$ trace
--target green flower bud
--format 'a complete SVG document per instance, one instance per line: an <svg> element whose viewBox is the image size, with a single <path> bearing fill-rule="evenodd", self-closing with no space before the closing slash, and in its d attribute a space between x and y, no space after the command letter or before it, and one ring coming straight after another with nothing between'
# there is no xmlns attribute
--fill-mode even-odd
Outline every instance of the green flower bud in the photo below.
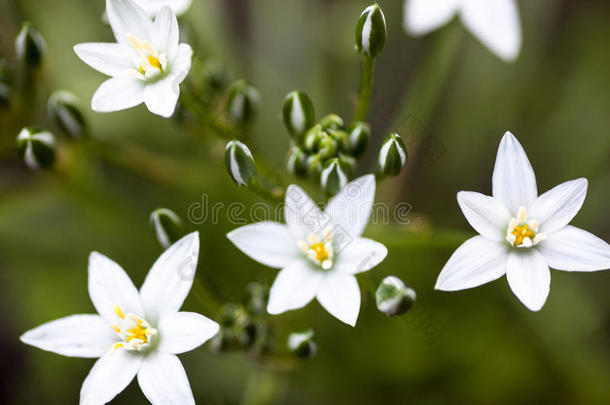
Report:
<svg viewBox="0 0 610 405"><path fill-rule="evenodd" d="M183 227L181 219L172 211L166 208L158 208L151 213L150 218L150 225L154 233L155 238L159 244L165 250L184 235Z"/></svg>
<svg viewBox="0 0 610 405"><path fill-rule="evenodd" d="M318 153L323 160L331 158L336 156L338 149L338 144L336 140L331 136L324 132L323 132L321 137L318 143Z"/></svg>
<svg viewBox="0 0 610 405"><path fill-rule="evenodd" d="M378 310L389 316L394 316L406 313L413 305L416 300L416 292L412 289L408 287L398 278L394 276L388 276L383 279L376 291L376 302Z"/></svg>
<svg viewBox="0 0 610 405"><path fill-rule="evenodd" d="M48 103L48 113L52 120L67 134L76 138L80 138L86 134L86 126L84 118L78 106L78 99L72 93L65 91L56 91L50 96Z"/></svg>
<svg viewBox="0 0 610 405"><path fill-rule="evenodd" d="M315 177L319 176L322 171L323 165L321 157L317 154L308 157L306 163L307 168L307 172L311 177Z"/></svg>
<svg viewBox="0 0 610 405"><path fill-rule="evenodd" d="M55 160L56 154L56 146L55 137L50 132L34 127L28 127L22 129L17 138L17 148L20 155L28 167L33 170L44 168L48 168L52 166Z"/></svg>
<svg viewBox="0 0 610 405"><path fill-rule="evenodd" d="M314 331L310 329L305 331L299 332L291 333L288 338L288 349L297 356L303 358L313 357L317 351L317 345L314 340Z"/></svg>
<svg viewBox="0 0 610 405"><path fill-rule="evenodd" d="M239 80L232 85L229 91L229 96L227 106L229 117L234 124L243 125L250 123L257 113L260 105L260 96L258 91L243 80Z"/></svg>
<svg viewBox="0 0 610 405"><path fill-rule="evenodd" d="M0 108L5 108L9 106L10 105L11 97L11 93L12 93L11 89L7 84L0 82Z"/></svg>
<svg viewBox="0 0 610 405"><path fill-rule="evenodd" d="M298 176L302 176L306 175L307 171L307 156L301 148L297 146L293 146L288 153L287 165L287 169L290 173Z"/></svg>
<svg viewBox="0 0 610 405"><path fill-rule="evenodd" d="M344 129L344 123L343 119L339 116L335 114L328 114L319 121L319 123L323 130L339 130Z"/></svg>
<svg viewBox="0 0 610 405"><path fill-rule="evenodd" d="M346 170L350 177L354 172L356 167L356 159L351 156L343 154L339 154L339 158L342 165Z"/></svg>
<svg viewBox="0 0 610 405"><path fill-rule="evenodd" d="M350 142L348 133L342 130L327 130L330 136L337 142L339 150L344 153L350 153Z"/></svg>
<svg viewBox="0 0 610 405"><path fill-rule="evenodd" d="M306 151L311 152L317 152L319 148L319 143L324 136L326 135L319 124L311 128L305 135L303 145Z"/></svg>
<svg viewBox="0 0 610 405"><path fill-rule="evenodd" d="M379 5L375 4L366 8L362 13L356 24L356 47L361 54L368 57L376 57L382 50L384 46L386 37L386 24L385 17Z"/></svg>
<svg viewBox="0 0 610 405"><path fill-rule="evenodd" d="M363 122L355 122L350 125L348 132L349 134L350 152L353 156L358 157L362 155L367 148L370 136L370 126Z"/></svg>
<svg viewBox="0 0 610 405"><path fill-rule="evenodd" d="M284 99L282 111L283 119L285 126L288 131L295 139L299 144L302 140L303 136L307 130L313 126L315 121L315 112L313 104L311 100L307 94L299 91L292 91Z"/></svg>
<svg viewBox="0 0 610 405"><path fill-rule="evenodd" d="M246 145L241 142L236 140L232 140L227 144L225 152L225 163L227 171L235 183L239 186L246 186L250 185L257 175L257 169L252 154Z"/></svg>
<svg viewBox="0 0 610 405"><path fill-rule="evenodd" d="M339 158L333 158L326 162L320 176L320 184L329 195L335 195L347 184L348 180L347 168L345 166Z"/></svg>
<svg viewBox="0 0 610 405"><path fill-rule="evenodd" d="M407 154L406 147L400 136L398 134L392 133L387 136L384 141L380 150L378 162L381 173L388 175L397 175L405 165L407 161Z"/></svg>
<svg viewBox="0 0 610 405"><path fill-rule="evenodd" d="M35 68L41 65L45 54L46 47L44 39L40 33L28 23L24 23L15 41L15 46L17 58L28 66L28 67Z"/></svg>

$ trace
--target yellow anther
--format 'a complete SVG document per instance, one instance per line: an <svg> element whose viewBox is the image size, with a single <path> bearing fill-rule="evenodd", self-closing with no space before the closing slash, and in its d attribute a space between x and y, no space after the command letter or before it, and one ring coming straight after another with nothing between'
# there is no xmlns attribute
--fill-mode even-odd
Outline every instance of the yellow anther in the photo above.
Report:
<svg viewBox="0 0 610 405"><path fill-rule="evenodd" d="M125 319L125 315L124 314L118 305L116 305L115 304L114 309L117 315L118 316L122 319Z"/></svg>
<svg viewBox="0 0 610 405"><path fill-rule="evenodd" d="M322 242L318 242L318 243L311 245L310 248L311 249L315 252L316 260L320 261L321 262L328 259L329 255L324 244Z"/></svg>
<svg viewBox="0 0 610 405"><path fill-rule="evenodd" d="M121 342L119 342L115 343L112 347L112 351L114 351L120 348L123 348L124 346L125 345Z"/></svg>
<svg viewBox="0 0 610 405"><path fill-rule="evenodd" d="M533 237L537 234L531 229L530 229L528 224L521 224L523 225L516 226L512 233L516 238L514 244L514 246L519 246L524 243L523 242L525 238L528 238L533 239Z"/></svg>
<svg viewBox="0 0 610 405"><path fill-rule="evenodd" d="M118 334L120 334L121 330L119 326L115 325L111 325L111 328Z"/></svg>
<svg viewBox="0 0 610 405"><path fill-rule="evenodd" d="M162 66L159 59L156 57L152 55L150 55L149 54L148 59L149 64L155 68L159 69L160 71L162 70Z"/></svg>

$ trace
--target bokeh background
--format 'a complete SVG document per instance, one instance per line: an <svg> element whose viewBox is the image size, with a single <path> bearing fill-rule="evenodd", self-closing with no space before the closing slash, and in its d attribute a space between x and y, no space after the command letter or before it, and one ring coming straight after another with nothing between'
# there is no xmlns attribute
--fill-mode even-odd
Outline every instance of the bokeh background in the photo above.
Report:
<svg viewBox="0 0 610 405"><path fill-rule="evenodd" d="M313 302L305 309L271 318L281 358L288 332L312 327L320 350L315 358L281 367L262 365L243 352L211 353L206 346L182 356L197 402L203 404L511 404L523 403L610 404L610 272L582 273L552 272L552 289L546 305L538 314L527 311L511 293L505 279L471 290L446 294L432 289L438 274L450 253L473 234L454 201L458 190L475 190L489 194L495 153L502 134L510 129L524 146L534 166L541 192L571 178L586 177L589 181L588 199L573 223L609 241L610 159L610 3L604 0L519 1L525 41L517 63L503 64L456 22L422 39L409 38L402 29L402 1L380 0L388 22L388 41L377 63L376 88L369 117L374 135L360 172L372 171L382 137L392 129L406 137L410 156L408 169L378 186L377 200L393 208L401 201L412 205L407 222L370 225L365 234L387 244L390 255L381 265L359 279L364 299L357 327L346 327ZM144 107L107 115L90 112L89 99L104 77L79 61L71 49L76 43L112 41L111 31L100 20L104 7L102 0L0 0L0 55L13 57L13 41L22 21L31 21L47 39L48 57L25 110L0 110L0 404L64 404L77 402L81 383L94 361L66 358L23 345L17 338L27 329L68 314L93 312L86 289L88 253L96 249L120 263L139 286L160 251L148 226L148 216L155 207L169 207L186 220L190 205L199 203L211 216L186 226L201 232L201 254L196 285L184 307L215 318L220 303L243 300L248 282L257 281L270 286L276 272L257 264L231 246L224 234L238 225L228 218L229 203L274 207L230 182L221 159L225 142L204 128L150 115ZM354 27L365 0L196 0L181 24L200 58L212 57L258 88L263 98L259 117L252 131L257 141L256 153L268 162L267 170L281 170L289 140L279 114L284 94L296 88L310 93L319 116L333 111L350 120L360 75L359 56L354 50ZM57 169L37 174L27 170L17 156L13 142L21 126L36 124L52 129L46 117L46 96L54 89L66 89L79 95L91 133L89 141L75 141L60 135L60 157ZM407 315L389 319L377 311L370 292L385 275L398 275L419 294L417 304ZM112 403L145 402L135 382ZM211 215L211 206L219 207L217 221ZM253 222L246 209L239 220Z"/></svg>

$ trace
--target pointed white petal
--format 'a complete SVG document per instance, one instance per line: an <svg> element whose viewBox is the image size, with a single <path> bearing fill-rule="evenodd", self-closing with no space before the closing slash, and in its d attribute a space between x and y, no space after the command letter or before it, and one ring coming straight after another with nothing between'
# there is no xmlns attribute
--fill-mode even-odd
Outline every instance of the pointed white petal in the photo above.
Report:
<svg viewBox="0 0 610 405"><path fill-rule="evenodd" d="M335 253L339 255L334 268L336 271L349 274L355 274L368 271L383 261L388 253L387 248L381 243L365 238L356 238L341 250Z"/></svg>
<svg viewBox="0 0 610 405"><path fill-rule="evenodd" d="M325 309L332 315L341 321L351 326L355 326L359 312L361 299L359 287L355 276L334 271L324 275L321 287L316 298Z"/></svg>
<svg viewBox="0 0 610 405"><path fill-rule="evenodd" d="M171 74L177 79L175 79L178 85L185 79L189 72L191 68L193 51L190 45L183 43L178 45L177 52L175 58L171 62Z"/></svg>
<svg viewBox="0 0 610 405"><path fill-rule="evenodd" d="M178 22L176 16L170 7L164 6L155 18L152 32L151 41L154 48L159 52L166 52L168 59L171 60L175 58L178 47L179 37L179 31Z"/></svg>
<svg viewBox="0 0 610 405"><path fill-rule="evenodd" d="M502 201L511 214L515 215L521 206L528 207L537 197L537 186L534 172L525 152L519 142L510 132L506 132L501 141L497 155L492 181L493 191L493 197Z"/></svg>
<svg viewBox="0 0 610 405"><path fill-rule="evenodd" d="M461 8L461 15L464 25L486 46L499 57L507 62L512 62L518 57L521 47L522 39L520 18L516 2L513 0L470 0L462 2Z"/></svg>
<svg viewBox="0 0 610 405"><path fill-rule="evenodd" d="M144 357L140 354L120 349L109 351L96 361L85 380L82 386L80 394L80 405L102 405L108 403L118 394L126 388L136 375Z"/></svg>
<svg viewBox="0 0 610 405"><path fill-rule="evenodd" d="M93 95L91 103L92 109L97 112L112 112L127 109L141 104L144 100L144 83L137 79L130 77L114 77L103 82Z"/></svg>
<svg viewBox="0 0 610 405"><path fill-rule="evenodd" d="M157 115L167 118L172 116L176 107L180 92L179 83L176 77L172 75L169 75L164 78L154 82L146 84L144 91L144 102L149 111Z"/></svg>
<svg viewBox="0 0 610 405"><path fill-rule="evenodd" d="M475 192L460 191L457 196L458 203L464 215L472 227L480 234L489 239L497 241L504 241L506 236L507 227L511 217L511 215L501 201L493 197L488 196Z"/></svg>
<svg viewBox="0 0 610 405"><path fill-rule="evenodd" d="M247 255L258 262L273 268L281 268L287 266L300 256L301 252L297 248L296 242L289 231L286 225L273 222L262 222L254 224L248 225L236 229L227 234L227 238L239 249Z"/></svg>
<svg viewBox="0 0 610 405"><path fill-rule="evenodd" d="M158 14L161 9L165 6L169 6L173 10L175 14L179 16L186 12L190 6L193 0L135 0L146 12L150 16L154 16Z"/></svg>
<svg viewBox="0 0 610 405"><path fill-rule="evenodd" d="M436 283L435 289L446 291L456 291L476 287L498 279L506 273L506 266L508 255L508 248L506 244L499 242L490 240L482 236L475 236L465 242L455 251L441 271Z"/></svg>
<svg viewBox="0 0 610 405"><path fill-rule="evenodd" d="M553 232L564 227L571 221L581 208L586 196L587 190L587 179L581 178L563 183L557 186L538 197L529 208L527 217L537 220L541 223L540 231L548 235Z"/></svg>
<svg viewBox="0 0 610 405"><path fill-rule="evenodd" d="M374 175L365 175L349 183L334 197L329 202L324 212L330 216L335 224L354 237L360 236L368 223L374 201L375 193L375 179Z"/></svg>
<svg viewBox="0 0 610 405"><path fill-rule="evenodd" d="M526 307L532 311L537 311L541 309L547 299L550 289L550 271L544 258L539 252L534 249L521 249L514 250L509 253L507 264L507 279L510 287L513 292Z"/></svg>
<svg viewBox="0 0 610 405"><path fill-rule="evenodd" d="M129 46L128 34L132 34L137 38L141 40L149 40L152 32L152 22L150 18L142 8L132 0L106 0L106 13L117 42L124 44Z"/></svg>
<svg viewBox="0 0 610 405"><path fill-rule="evenodd" d="M142 303L138 292L129 277L119 265L105 256L97 252L92 252L89 257L88 275L88 291L93 304L99 314L103 317L111 324L117 324L120 320L115 310L115 306L118 306L124 314L131 312L140 316L144 315Z"/></svg>
<svg viewBox="0 0 610 405"><path fill-rule="evenodd" d="M557 231L547 236L547 239L538 246L539 251L544 257L549 267L559 270L572 271L594 271L610 269L610 245L596 236L579 228L568 225L564 228Z"/></svg>
<svg viewBox="0 0 610 405"><path fill-rule="evenodd" d="M167 354L180 354L195 349L217 334L219 327L217 323L204 316L197 313L189 312L176 312L178 313L169 314L161 318L158 324L157 328L159 332L160 340L157 350Z"/></svg>
<svg viewBox="0 0 610 405"><path fill-rule="evenodd" d="M192 232L176 242L162 253L150 270L140 290L140 294L147 318L150 323L161 318L165 315L178 312L191 288L197 266L199 250L199 232Z"/></svg>
<svg viewBox="0 0 610 405"><path fill-rule="evenodd" d="M460 0L406 0L404 4L404 27L407 32L415 36L426 34L439 28L449 22L458 10Z"/></svg>
<svg viewBox="0 0 610 405"><path fill-rule="evenodd" d="M308 304L316 295L319 289L322 278L322 273L314 269L307 263L303 260L297 260L290 265L279 272L271 288L267 311L271 314L279 314L291 310L301 308Z"/></svg>
<svg viewBox="0 0 610 405"><path fill-rule="evenodd" d="M295 240L306 240L309 233L322 233L327 227L332 225L331 218L320 210L318 205L298 186L294 185L290 185L287 189L286 193L284 210L286 223Z"/></svg>
<svg viewBox="0 0 610 405"><path fill-rule="evenodd" d="M112 346L117 340L117 336L111 329L108 321L98 315L92 314L78 314L48 322L24 333L20 338L23 343L51 352L70 357L95 358L100 357L110 350Z"/></svg>
<svg viewBox="0 0 610 405"><path fill-rule="evenodd" d="M150 402L154 405L176 404L185 405L195 404L189 381L183 366L177 356L156 352L150 354L145 358L137 375L139 384L142 391Z"/></svg>
<svg viewBox="0 0 610 405"><path fill-rule="evenodd" d="M74 51L81 60L96 70L108 76L117 76L125 74L129 69L133 69L133 65L130 59L130 53L128 49L122 45L117 43L83 43L74 46Z"/></svg>

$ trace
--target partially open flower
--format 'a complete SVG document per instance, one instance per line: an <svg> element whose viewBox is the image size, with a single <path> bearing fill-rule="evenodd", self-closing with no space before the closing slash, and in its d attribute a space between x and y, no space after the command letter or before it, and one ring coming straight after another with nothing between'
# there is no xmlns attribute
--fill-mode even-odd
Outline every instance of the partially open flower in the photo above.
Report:
<svg viewBox="0 0 610 405"><path fill-rule="evenodd" d="M21 130L17 137L17 148L20 155L28 167L33 170L51 167L55 161L56 153L56 143L55 138L52 133L48 132L36 127L26 127Z"/></svg>

